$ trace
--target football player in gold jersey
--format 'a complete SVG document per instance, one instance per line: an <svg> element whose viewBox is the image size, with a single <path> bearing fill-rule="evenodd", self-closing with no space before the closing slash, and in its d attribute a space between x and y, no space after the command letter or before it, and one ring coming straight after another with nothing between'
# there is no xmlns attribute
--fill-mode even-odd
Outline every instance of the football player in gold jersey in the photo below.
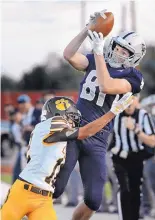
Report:
<svg viewBox="0 0 155 220"><path fill-rule="evenodd" d="M127 93L118 101L119 96L115 99L109 112L108 112L103 116L88 124L82 127L79 127L81 119L81 115L74 103L71 99L64 97L56 97L48 100L43 106L41 118L41 123L37 124L32 133L29 144L28 157L28 163L24 169L20 174L19 177L12 186L8 194L6 201L3 206L1 211L2 219L5 220L21 220L22 217L26 215L30 220L53 220L57 219L53 204L51 197L55 189L54 184L61 167L65 162L67 142L78 139L81 140L91 137L98 132L118 114L120 113L132 103L132 93Z"/></svg>

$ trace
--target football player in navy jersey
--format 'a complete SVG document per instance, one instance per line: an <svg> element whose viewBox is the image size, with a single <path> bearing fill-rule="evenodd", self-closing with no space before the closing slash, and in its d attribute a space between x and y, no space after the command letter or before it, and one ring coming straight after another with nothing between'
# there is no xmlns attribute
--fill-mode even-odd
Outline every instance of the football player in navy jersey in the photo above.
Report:
<svg viewBox="0 0 155 220"><path fill-rule="evenodd" d="M98 12L91 16L88 24L67 46L64 51L64 58L75 68L80 71L86 71L85 75L80 85L79 98L78 96L77 107L80 111L82 115L82 126L94 120L109 111L116 94L123 94L131 91L134 94L140 92L144 84L141 72L135 69L135 66L139 65L139 64L146 52L146 47L144 42L138 34L134 32L124 32L117 36L112 38L109 43L104 45L104 36L100 33L92 32L88 29L91 25L100 14L105 12L104 11ZM78 159L79 162L81 176L84 187L84 201L78 206L73 214L72 220L85 220L90 219L94 211L99 209L102 197L102 191L106 176L105 156L107 148L107 143L108 137L113 127L113 120L103 129L94 136L82 141L75 141L74 143L75 147L67 147L67 155L65 164L58 176L56 183L56 190L54 194L55 198L59 197L64 190L70 175ZM77 51L87 36L90 38L93 50L93 54L83 55ZM68 145L73 144L68 142Z"/></svg>

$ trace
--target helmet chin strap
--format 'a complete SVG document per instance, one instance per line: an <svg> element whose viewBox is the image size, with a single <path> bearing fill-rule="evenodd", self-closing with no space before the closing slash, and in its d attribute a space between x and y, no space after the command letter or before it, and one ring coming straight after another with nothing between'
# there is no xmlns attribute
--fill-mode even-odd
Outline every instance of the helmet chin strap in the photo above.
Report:
<svg viewBox="0 0 155 220"><path fill-rule="evenodd" d="M124 65L113 62L108 62L110 66L114 68L118 68L123 67L123 66Z"/></svg>

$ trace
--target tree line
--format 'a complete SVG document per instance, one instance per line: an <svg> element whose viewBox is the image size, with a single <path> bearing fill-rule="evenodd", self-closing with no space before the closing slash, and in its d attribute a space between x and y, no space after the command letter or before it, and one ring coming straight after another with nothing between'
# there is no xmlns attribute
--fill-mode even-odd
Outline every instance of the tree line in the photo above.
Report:
<svg viewBox="0 0 155 220"><path fill-rule="evenodd" d="M43 65L38 65L34 67L28 72L24 72L22 76L19 80L15 80L11 77L6 74L8 73L2 73L1 78L1 90L4 91L30 91L54 89L55 90L79 90L80 83L84 74L83 72L77 71L73 68L66 62L56 54L52 54L50 57L50 62L53 63L50 68L48 62ZM155 47L151 46L147 48L147 52L140 67L141 72L143 73L145 84L142 94L145 96L151 94L155 94ZM57 65L53 64L57 63Z"/></svg>

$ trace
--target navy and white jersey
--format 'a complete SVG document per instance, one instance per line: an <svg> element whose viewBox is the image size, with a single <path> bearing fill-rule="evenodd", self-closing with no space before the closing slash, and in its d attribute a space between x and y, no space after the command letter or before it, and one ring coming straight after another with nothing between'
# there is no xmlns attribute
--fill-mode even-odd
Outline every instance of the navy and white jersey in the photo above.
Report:
<svg viewBox="0 0 155 220"><path fill-rule="evenodd" d="M99 91L99 86L97 81L96 68L94 56L93 54L88 54L87 57L89 61L89 64L86 70L86 73L81 83L80 84L80 89L79 96L77 104L77 107L80 111L82 115L83 120L82 125L86 123L84 121L90 122L102 116L110 110L113 100L114 102L115 95L111 95L105 94ZM114 78L126 79L131 85L133 94L139 93L141 90L144 84L143 78L141 72L132 67L127 69L121 68L114 68L110 67L107 63L107 67L111 77ZM113 121L111 121L104 129L104 130L111 131L113 127Z"/></svg>

